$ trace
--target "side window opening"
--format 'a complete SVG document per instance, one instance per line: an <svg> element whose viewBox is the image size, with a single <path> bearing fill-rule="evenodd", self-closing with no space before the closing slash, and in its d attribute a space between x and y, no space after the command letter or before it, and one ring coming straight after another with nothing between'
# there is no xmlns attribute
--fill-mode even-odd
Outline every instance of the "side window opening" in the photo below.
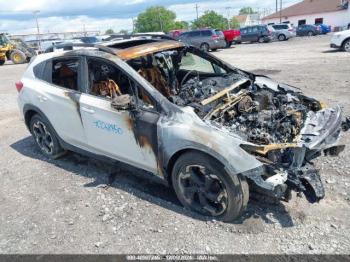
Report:
<svg viewBox="0 0 350 262"><path fill-rule="evenodd" d="M110 63L101 59L88 59L89 90L89 94L96 96L103 97L110 99L113 99L117 97L121 97L124 95L128 95L131 97L137 98L139 103L142 107L153 108L155 104L148 94L141 88L140 88L138 84L117 67Z"/></svg>
<svg viewBox="0 0 350 262"><path fill-rule="evenodd" d="M88 59L88 68L89 86L88 93L92 95L110 98L121 95L126 94L132 95L132 90L130 81L128 77L120 70L115 66L105 61L98 59Z"/></svg>
<svg viewBox="0 0 350 262"><path fill-rule="evenodd" d="M78 77L79 63L79 59L75 58L73 59L69 59L53 60L52 65L52 83L58 86L60 86L69 89L78 91Z"/></svg>

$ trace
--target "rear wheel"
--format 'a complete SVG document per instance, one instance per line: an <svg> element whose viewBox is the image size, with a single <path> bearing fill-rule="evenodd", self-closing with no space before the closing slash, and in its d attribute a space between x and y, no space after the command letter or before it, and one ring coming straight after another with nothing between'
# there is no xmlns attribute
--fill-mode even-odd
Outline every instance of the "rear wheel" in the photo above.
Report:
<svg viewBox="0 0 350 262"><path fill-rule="evenodd" d="M230 41L226 41L226 48L230 48L232 44L232 42Z"/></svg>
<svg viewBox="0 0 350 262"><path fill-rule="evenodd" d="M30 129L33 136L39 148L44 155L50 158L56 159L57 158L65 153L64 149L60 146L58 139L55 135L54 131L50 128L50 126L44 118L37 114L32 117L30 123Z"/></svg>
<svg viewBox="0 0 350 262"><path fill-rule="evenodd" d="M306 34L309 36L313 36L314 35L312 31L310 31Z"/></svg>
<svg viewBox="0 0 350 262"><path fill-rule="evenodd" d="M286 40L286 36L283 34L282 34L278 36L278 40L281 41L285 41Z"/></svg>
<svg viewBox="0 0 350 262"><path fill-rule="evenodd" d="M13 50L10 55L11 61L15 64L21 64L26 62L26 56L22 51L18 50Z"/></svg>
<svg viewBox="0 0 350 262"><path fill-rule="evenodd" d="M200 47L201 50L205 52L209 52L209 48L210 49L208 44L206 43L202 43Z"/></svg>
<svg viewBox="0 0 350 262"><path fill-rule="evenodd" d="M210 216L218 220L227 221L231 221L241 216L247 205L249 197L249 190L248 185L245 179L235 175L234 176L227 173L224 168L219 162L207 155L197 152L183 154L176 162L172 174L172 183L177 196L180 202L186 207L203 215Z"/></svg>
<svg viewBox="0 0 350 262"><path fill-rule="evenodd" d="M0 66L4 65L6 60L0 60Z"/></svg>
<svg viewBox="0 0 350 262"><path fill-rule="evenodd" d="M264 37L259 37L258 42L260 43L264 43L265 42Z"/></svg>
<svg viewBox="0 0 350 262"><path fill-rule="evenodd" d="M346 40L343 44L343 47L344 51L349 52L350 52L350 39Z"/></svg>

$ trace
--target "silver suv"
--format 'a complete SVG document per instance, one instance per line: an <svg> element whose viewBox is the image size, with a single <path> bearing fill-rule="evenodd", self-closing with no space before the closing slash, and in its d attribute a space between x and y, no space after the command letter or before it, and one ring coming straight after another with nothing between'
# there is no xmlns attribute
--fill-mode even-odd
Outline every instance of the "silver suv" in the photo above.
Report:
<svg viewBox="0 0 350 262"><path fill-rule="evenodd" d="M217 49L221 49L226 47L226 44L225 37L222 31L218 30L210 29L200 29L202 30L197 30L185 32L180 35L178 39L178 41L183 42L189 45L199 48L203 51L208 52L209 50L216 51Z"/></svg>
<svg viewBox="0 0 350 262"><path fill-rule="evenodd" d="M278 41L283 41L287 40L296 36L296 30L291 24L287 24L281 23L283 24L274 24L269 26L269 28L271 28L274 33L274 38L280 40Z"/></svg>
<svg viewBox="0 0 350 262"><path fill-rule="evenodd" d="M303 192L310 202L316 202L324 197L324 191L318 171L311 161L323 152L336 156L344 147L337 144L342 124L340 107L326 108L317 100L305 96L289 85L278 83L266 77L242 71L207 53L175 41L144 42L133 40L124 40L100 46L48 53L37 56L28 67L20 81L16 83L20 111L23 115L25 123L43 154L51 158L57 158L69 151L95 156L101 159L124 162L154 174L173 187L178 198L185 207L219 220L230 221L240 216L247 206L249 194L255 191L280 199L287 200L291 197L290 191Z"/></svg>

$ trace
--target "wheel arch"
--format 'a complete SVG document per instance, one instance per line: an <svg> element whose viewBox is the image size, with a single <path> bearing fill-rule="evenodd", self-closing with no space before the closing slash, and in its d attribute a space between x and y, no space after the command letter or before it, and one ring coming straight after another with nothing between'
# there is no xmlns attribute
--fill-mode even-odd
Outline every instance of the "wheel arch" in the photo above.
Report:
<svg viewBox="0 0 350 262"><path fill-rule="evenodd" d="M284 36L285 39L287 39L287 35L284 33L279 33L278 35L278 39L280 36Z"/></svg>
<svg viewBox="0 0 350 262"><path fill-rule="evenodd" d="M346 42L350 40L350 37L345 38L342 42L341 47L343 48Z"/></svg>
<svg viewBox="0 0 350 262"><path fill-rule="evenodd" d="M172 184L171 179L171 175L175 164L178 159L183 155L190 152L197 152L206 155L216 161L220 164L225 168L226 168L225 162L223 158L222 158L217 154L213 153L215 152L211 150L205 150L201 148L189 147L185 148L180 149L172 154L168 159L165 164L166 170L166 179L169 185L171 186Z"/></svg>
<svg viewBox="0 0 350 262"><path fill-rule="evenodd" d="M30 122L32 117L37 114L41 116L46 121L57 137L61 140L57 133L53 127L50 121L42 111L37 107L33 105L29 104L23 106L23 113L24 119L26 126L31 133L30 126Z"/></svg>

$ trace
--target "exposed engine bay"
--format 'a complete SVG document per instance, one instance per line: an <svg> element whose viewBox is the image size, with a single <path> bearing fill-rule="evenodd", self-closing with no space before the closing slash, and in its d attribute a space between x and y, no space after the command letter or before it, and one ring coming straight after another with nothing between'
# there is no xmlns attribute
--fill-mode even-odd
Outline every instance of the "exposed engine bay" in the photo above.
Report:
<svg viewBox="0 0 350 262"><path fill-rule="evenodd" d="M345 148L341 146L333 146L338 139L341 125L337 123L332 123L333 119L341 119L341 110L324 109L321 103L314 99L305 96L296 89L289 86L280 84L270 85L268 78L253 75L228 66L213 58L190 47L185 47L174 50L159 52L127 61L135 70L149 82L171 102L182 107L191 106L195 113L212 127L227 131L246 142L240 146L263 163L263 170L254 170L244 175L252 180L261 189L281 199L289 200L290 190L304 193L310 202L316 202L324 197L324 189L318 173L311 161L323 152L336 155ZM329 130L330 122L335 128L330 136ZM323 141L328 134L327 142Z"/></svg>
<svg viewBox="0 0 350 262"><path fill-rule="evenodd" d="M204 72L184 69L183 62L187 56L196 56L192 54L186 54L185 50L180 50L163 52L133 60L129 62L137 71L173 103L182 106L191 106L199 117L219 127L224 127L240 136L245 140L260 145L268 145L274 143L292 143L300 132L303 126L308 110L317 111L321 109L320 103L315 100L307 98L299 93L294 91L281 89L276 91L255 83L248 75L238 71L229 72L217 65L218 73L213 68L213 72ZM192 60L203 58L196 57Z"/></svg>

